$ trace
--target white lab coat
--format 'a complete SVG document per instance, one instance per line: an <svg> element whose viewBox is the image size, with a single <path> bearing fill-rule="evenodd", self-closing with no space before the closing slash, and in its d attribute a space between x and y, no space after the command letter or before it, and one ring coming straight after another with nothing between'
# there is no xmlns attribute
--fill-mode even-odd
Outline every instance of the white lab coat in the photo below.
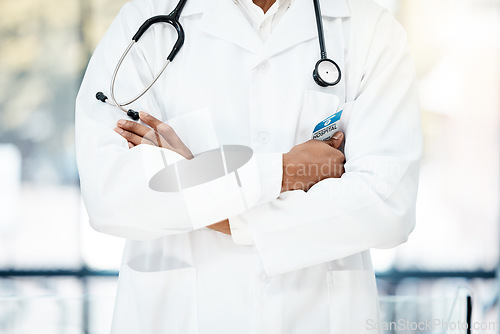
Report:
<svg viewBox="0 0 500 334"><path fill-rule="evenodd" d="M414 68L408 50L405 33L388 12L369 0L323 0L321 4L328 56L341 66L343 77L338 86L322 88L313 81L312 70L320 55L312 0L296 0L264 44L232 0L189 0L180 18L187 36L183 48L152 90L131 107L144 110L171 124L195 154L225 144L248 145L254 150L252 164L255 175L246 179L242 186L252 194L249 209L233 212L226 208L214 213L200 199L199 206L203 216L229 218L233 236L226 235L203 227L215 222L193 223L184 194L155 192L147 186L161 148L142 144L129 150L125 140L113 130L117 120L126 117L121 110L95 100L95 92L103 90L106 95L114 66L140 24L149 17L170 12L177 5L175 0L135 0L125 5L94 53L77 99L76 122L77 155L83 197L92 225L96 230L127 239L119 280L112 333L158 333L202 334L249 333L352 333L373 332L366 321L377 321L376 285L368 249L393 247L406 241L415 223L415 205L422 145ZM341 178L322 180L307 192L293 191L279 194L282 174L282 154L310 138L314 126L340 108L344 108L339 128L345 133L345 173ZM157 27L152 34L139 43L124 64L117 80L117 100L124 100L138 93L161 67L170 49L171 31ZM179 158L175 153L165 152L169 163ZM229 199L219 192L213 196L219 203Z"/></svg>

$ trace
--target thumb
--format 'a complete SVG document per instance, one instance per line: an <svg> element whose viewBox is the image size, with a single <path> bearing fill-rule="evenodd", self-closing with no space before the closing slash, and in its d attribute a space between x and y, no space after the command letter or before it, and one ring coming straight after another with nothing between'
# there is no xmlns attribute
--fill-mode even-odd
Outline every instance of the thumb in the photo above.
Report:
<svg viewBox="0 0 500 334"><path fill-rule="evenodd" d="M344 139L344 135L342 132L338 131L332 137L326 141L327 144L337 149L339 148L341 144Z"/></svg>

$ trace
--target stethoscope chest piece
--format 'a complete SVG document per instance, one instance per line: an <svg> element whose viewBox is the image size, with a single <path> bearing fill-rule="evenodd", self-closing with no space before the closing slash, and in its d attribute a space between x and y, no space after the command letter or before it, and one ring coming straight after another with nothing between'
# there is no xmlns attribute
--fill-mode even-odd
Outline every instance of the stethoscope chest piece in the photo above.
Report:
<svg viewBox="0 0 500 334"><path fill-rule="evenodd" d="M313 73L313 77L316 83L322 87L333 86L340 82L341 78L341 72L339 67L333 60L327 59L320 59L316 64Z"/></svg>

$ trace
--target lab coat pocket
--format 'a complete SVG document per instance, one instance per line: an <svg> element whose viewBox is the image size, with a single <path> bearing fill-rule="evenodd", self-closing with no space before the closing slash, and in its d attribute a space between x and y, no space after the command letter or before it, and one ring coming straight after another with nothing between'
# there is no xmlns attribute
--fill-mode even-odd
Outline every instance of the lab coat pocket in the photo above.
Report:
<svg viewBox="0 0 500 334"><path fill-rule="evenodd" d="M338 123L338 130L346 134L348 130L349 118L350 120L351 113L354 107L355 102L347 102L336 109L341 112L341 117L339 122Z"/></svg>
<svg viewBox="0 0 500 334"><path fill-rule="evenodd" d="M312 134L317 124L336 112L339 104L339 99L336 95L312 90L305 90L303 97L303 101L298 120L295 138L295 145L302 143L312 138Z"/></svg>
<svg viewBox="0 0 500 334"><path fill-rule="evenodd" d="M153 271L149 272L136 270L125 263L120 272L120 285L118 289L113 320L113 329L112 334L163 333L173 333L198 334L197 293L197 271L196 267L190 267L161 271Z"/></svg>
<svg viewBox="0 0 500 334"><path fill-rule="evenodd" d="M328 289L330 308L330 334L377 334L376 323L378 323L378 299L374 273L370 270L336 270L327 272Z"/></svg>

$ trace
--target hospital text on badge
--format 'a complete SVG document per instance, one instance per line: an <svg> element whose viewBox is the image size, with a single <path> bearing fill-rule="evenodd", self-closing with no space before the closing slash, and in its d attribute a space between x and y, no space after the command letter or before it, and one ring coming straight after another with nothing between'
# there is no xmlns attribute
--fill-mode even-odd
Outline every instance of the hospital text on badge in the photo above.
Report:
<svg viewBox="0 0 500 334"><path fill-rule="evenodd" d="M330 139L338 130L338 123L341 117L343 110L340 110L317 124L313 131L312 135L312 139L320 140L324 141Z"/></svg>

